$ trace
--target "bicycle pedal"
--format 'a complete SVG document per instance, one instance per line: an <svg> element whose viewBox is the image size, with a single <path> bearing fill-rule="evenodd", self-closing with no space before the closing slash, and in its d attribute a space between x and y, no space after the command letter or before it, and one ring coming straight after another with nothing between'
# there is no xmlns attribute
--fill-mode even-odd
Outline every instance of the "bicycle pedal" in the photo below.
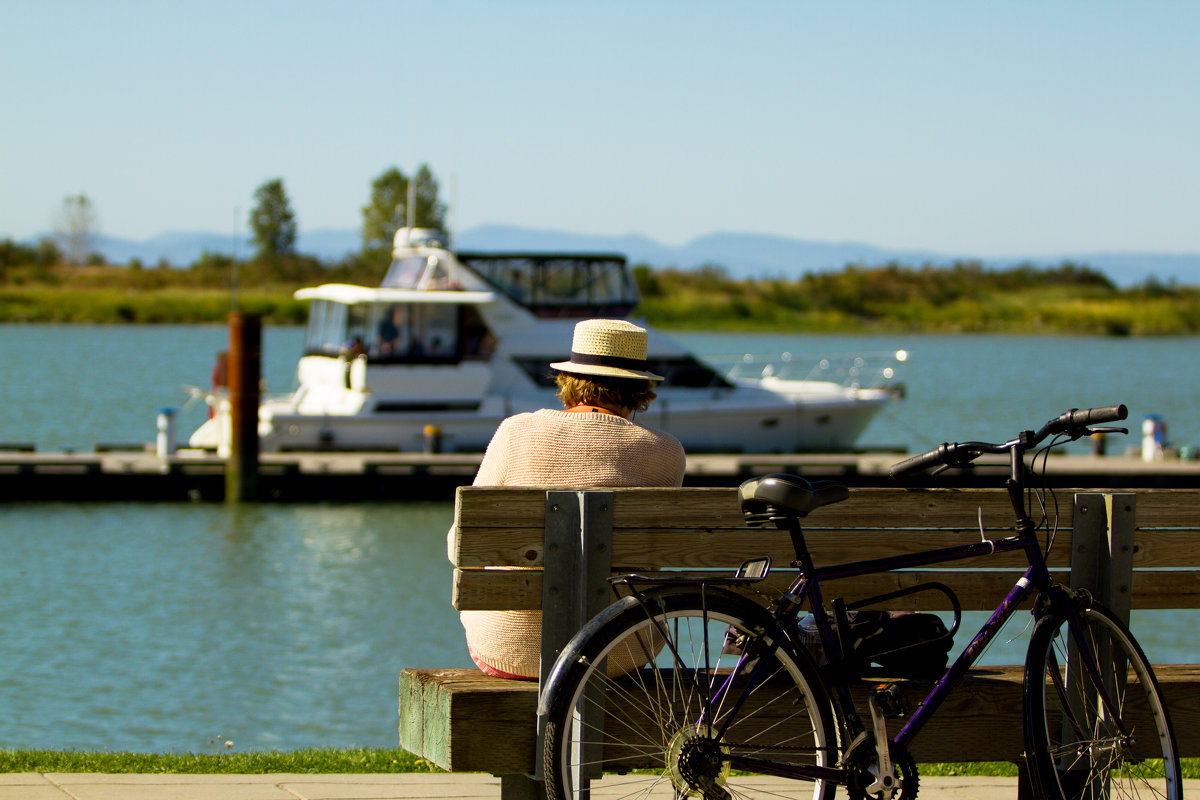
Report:
<svg viewBox="0 0 1200 800"><path fill-rule="evenodd" d="M901 688L896 684L880 684L871 690L869 694L880 713L884 718L893 719L906 716L910 710L910 704L907 697Z"/></svg>

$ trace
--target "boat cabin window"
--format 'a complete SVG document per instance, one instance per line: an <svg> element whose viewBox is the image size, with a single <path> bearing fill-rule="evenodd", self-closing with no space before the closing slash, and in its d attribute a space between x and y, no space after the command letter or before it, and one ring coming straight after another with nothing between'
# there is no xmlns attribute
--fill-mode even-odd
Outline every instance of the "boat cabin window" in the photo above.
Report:
<svg viewBox="0 0 1200 800"><path fill-rule="evenodd" d="M458 258L462 264L478 274L493 287L539 316L552 317L625 316L637 305L638 297L635 283L627 269L624 257L617 255L497 254L459 253Z"/></svg>
<svg viewBox="0 0 1200 800"><path fill-rule="evenodd" d="M424 290L447 289L457 288L457 283L446 259L435 256L407 256L393 260L381 286L389 288L420 289Z"/></svg>
<svg viewBox="0 0 1200 800"><path fill-rule="evenodd" d="M351 305L325 300L315 300L311 305L305 354L333 357L365 353L369 363L456 363L463 360L484 359L490 356L496 340L475 308L453 304L399 303L364 303Z"/></svg>

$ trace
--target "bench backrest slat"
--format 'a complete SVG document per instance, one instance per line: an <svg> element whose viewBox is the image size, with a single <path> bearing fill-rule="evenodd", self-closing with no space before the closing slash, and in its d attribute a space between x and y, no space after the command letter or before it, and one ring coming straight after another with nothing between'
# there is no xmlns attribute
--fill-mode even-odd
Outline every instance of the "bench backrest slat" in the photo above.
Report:
<svg viewBox="0 0 1200 800"><path fill-rule="evenodd" d="M642 529L618 528L613 531L613 570L623 572L647 569L720 569L735 567L747 558L768 554L777 567L785 566L796 557L787 533L776 529L720 528L706 530ZM809 548L818 564L834 564L860 559L895 555L980 541L978 531L903 530L897 531L830 530L826 528L804 531ZM461 567L543 567L541 529L474 529L460 530L460 542L456 562ZM956 563L956 568L1017 568L1026 564L1020 553L1008 553ZM1051 567L1068 567L1069 531L1052 554ZM988 532L996 537L1008 532Z"/></svg>
<svg viewBox="0 0 1200 800"><path fill-rule="evenodd" d="M824 585L830 596L862 597L882 594L919 583L932 582L945 583L956 593L963 608L969 610L992 609L1021 575L1016 571L977 572L973 574L914 571L866 576L853 579L852 589L846 587L848 581L831 581ZM461 610L536 610L541 608L542 590L541 571L529 570L486 571L466 570L459 573L456 579L455 607ZM765 604L777 597L788 585L793 572L773 571L766 581L741 588L740 592ZM948 604L940 594L922 593L890 602L888 608L920 610L947 610Z"/></svg>
<svg viewBox="0 0 1200 800"><path fill-rule="evenodd" d="M785 585L793 573L787 566L794 556L787 533L770 528L747 528L742 517L734 488L653 489L605 489L613 493L612 571L732 570L745 558L769 554L775 567L768 584L749 591L762 599ZM1012 509L1004 490L910 490L906 489L854 489L849 500L814 511L805 522L805 536L818 563L834 563L903 553L977 541L980 514L989 538L1011 535ZM541 607L546 488L461 487L456 502L454 605L460 609L536 609ZM1200 507L1200 491L1152 490L1137 492L1132 587L1134 608L1200 608ZM849 598L868 596L921 581L938 580L952 587L965 609L991 609L1018 578L1023 559L1018 553L954 563L943 570L925 570L859 578L829 584ZM1058 536L1049 561L1052 569L1069 569L1072 555L1073 492L1058 490ZM945 609L946 603L936 595L921 595L891 604L897 608Z"/></svg>

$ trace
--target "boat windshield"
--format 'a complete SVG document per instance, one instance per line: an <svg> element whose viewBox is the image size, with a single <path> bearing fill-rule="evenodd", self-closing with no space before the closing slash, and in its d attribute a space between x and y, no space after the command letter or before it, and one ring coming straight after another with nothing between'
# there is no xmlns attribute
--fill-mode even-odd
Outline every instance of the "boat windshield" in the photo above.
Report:
<svg viewBox="0 0 1200 800"><path fill-rule="evenodd" d="M382 287L391 288L430 290L456 288L456 283L448 264L448 259L433 255L412 255L398 258L393 261L382 283Z"/></svg>
<svg viewBox="0 0 1200 800"><path fill-rule="evenodd" d="M638 298L636 286L627 269L625 257L613 254L502 254L458 253L459 262L515 302L544 317L626 316L637 306Z"/></svg>

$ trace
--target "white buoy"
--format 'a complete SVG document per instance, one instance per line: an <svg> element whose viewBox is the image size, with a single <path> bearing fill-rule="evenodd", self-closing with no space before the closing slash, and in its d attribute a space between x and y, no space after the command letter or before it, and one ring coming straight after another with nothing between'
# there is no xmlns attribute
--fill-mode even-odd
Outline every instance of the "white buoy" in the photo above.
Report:
<svg viewBox="0 0 1200 800"><path fill-rule="evenodd" d="M1163 460L1166 443L1166 423L1162 416L1157 414L1149 414L1144 417L1143 425L1142 458L1145 461Z"/></svg>
<svg viewBox="0 0 1200 800"><path fill-rule="evenodd" d="M164 457L174 454L176 450L175 433L176 409L169 407L159 408L157 419L157 429L156 452L159 457Z"/></svg>

